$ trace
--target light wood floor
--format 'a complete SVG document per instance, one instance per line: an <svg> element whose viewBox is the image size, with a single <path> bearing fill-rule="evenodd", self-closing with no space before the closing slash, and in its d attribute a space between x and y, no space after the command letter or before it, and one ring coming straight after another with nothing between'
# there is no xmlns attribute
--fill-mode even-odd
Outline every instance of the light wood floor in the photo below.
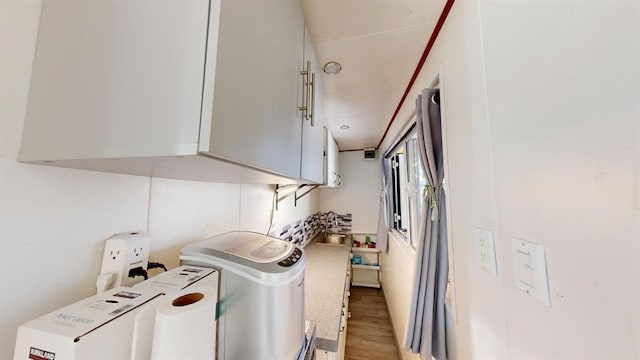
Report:
<svg viewBox="0 0 640 360"><path fill-rule="evenodd" d="M360 287L352 287L349 308L352 317L348 320L345 360L399 360L397 349L393 334L391 322L382 289Z"/></svg>

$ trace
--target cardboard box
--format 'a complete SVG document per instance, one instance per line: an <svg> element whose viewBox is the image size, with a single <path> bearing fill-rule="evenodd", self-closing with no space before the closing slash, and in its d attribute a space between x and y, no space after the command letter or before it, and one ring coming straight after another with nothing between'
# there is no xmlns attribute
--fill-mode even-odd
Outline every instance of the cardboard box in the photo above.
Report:
<svg viewBox="0 0 640 360"><path fill-rule="evenodd" d="M132 287L135 289L146 289L155 290L167 294L181 290L193 285L213 287L217 289L218 285L217 276L213 275L217 270L212 268L208 268L195 266L181 266L160 274L154 277L137 284Z"/></svg>
<svg viewBox="0 0 640 360"><path fill-rule="evenodd" d="M19 327L14 353L14 360L30 359L35 360L112 359L127 359L131 357L131 346L134 320L138 312L147 304L153 302L162 296L162 292L151 289L138 289L119 287L85 299L28 322Z"/></svg>

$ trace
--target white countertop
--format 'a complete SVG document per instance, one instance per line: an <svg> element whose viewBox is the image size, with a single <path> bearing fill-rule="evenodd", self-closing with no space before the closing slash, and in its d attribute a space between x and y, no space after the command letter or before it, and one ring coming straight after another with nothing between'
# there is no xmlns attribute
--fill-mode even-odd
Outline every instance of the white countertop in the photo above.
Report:
<svg viewBox="0 0 640 360"><path fill-rule="evenodd" d="M343 246L323 244L316 244L313 239L304 249L306 254L305 285L305 318L316 322L317 348L323 350L337 352L342 305L344 296L345 282L349 264L350 243Z"/></svg>

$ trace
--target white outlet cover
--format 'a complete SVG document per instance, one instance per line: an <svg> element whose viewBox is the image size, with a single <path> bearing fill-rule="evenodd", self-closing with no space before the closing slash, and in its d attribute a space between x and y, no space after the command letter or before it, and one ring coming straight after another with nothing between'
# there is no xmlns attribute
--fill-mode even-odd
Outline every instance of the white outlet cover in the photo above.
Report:
<svg viewBox="0 0 640 360"><path fill-rule="evenodd" d="M474 230L475 254L475 259L476 265L492 273L497 276L497 266L495 252L495 243L493 231L485 229L479 227L475 227Z"/></svg>
<svg viewBox="0 0 640 360"><path fill-rule="evenodd" d="M512 240L512 247L516 287L540 301L545 305L550 306L549 290L548 285L544 245L513 237Z"/></svg>

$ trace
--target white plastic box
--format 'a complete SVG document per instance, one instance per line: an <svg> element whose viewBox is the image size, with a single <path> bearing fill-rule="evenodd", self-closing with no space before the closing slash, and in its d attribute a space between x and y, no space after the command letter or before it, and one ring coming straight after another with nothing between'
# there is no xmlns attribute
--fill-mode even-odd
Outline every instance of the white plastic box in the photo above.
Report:
<svg viewBox="0 0 640 360"><path fill-rule="evenodd" d="M30 359L35 360L45 360L102 359L109 360L130 358L134 320L138 312L148 303L162 296L162 292L151 289L136 289L120 287L82 300L21 325L18 330L14 354L14 360Z"/></svg>

